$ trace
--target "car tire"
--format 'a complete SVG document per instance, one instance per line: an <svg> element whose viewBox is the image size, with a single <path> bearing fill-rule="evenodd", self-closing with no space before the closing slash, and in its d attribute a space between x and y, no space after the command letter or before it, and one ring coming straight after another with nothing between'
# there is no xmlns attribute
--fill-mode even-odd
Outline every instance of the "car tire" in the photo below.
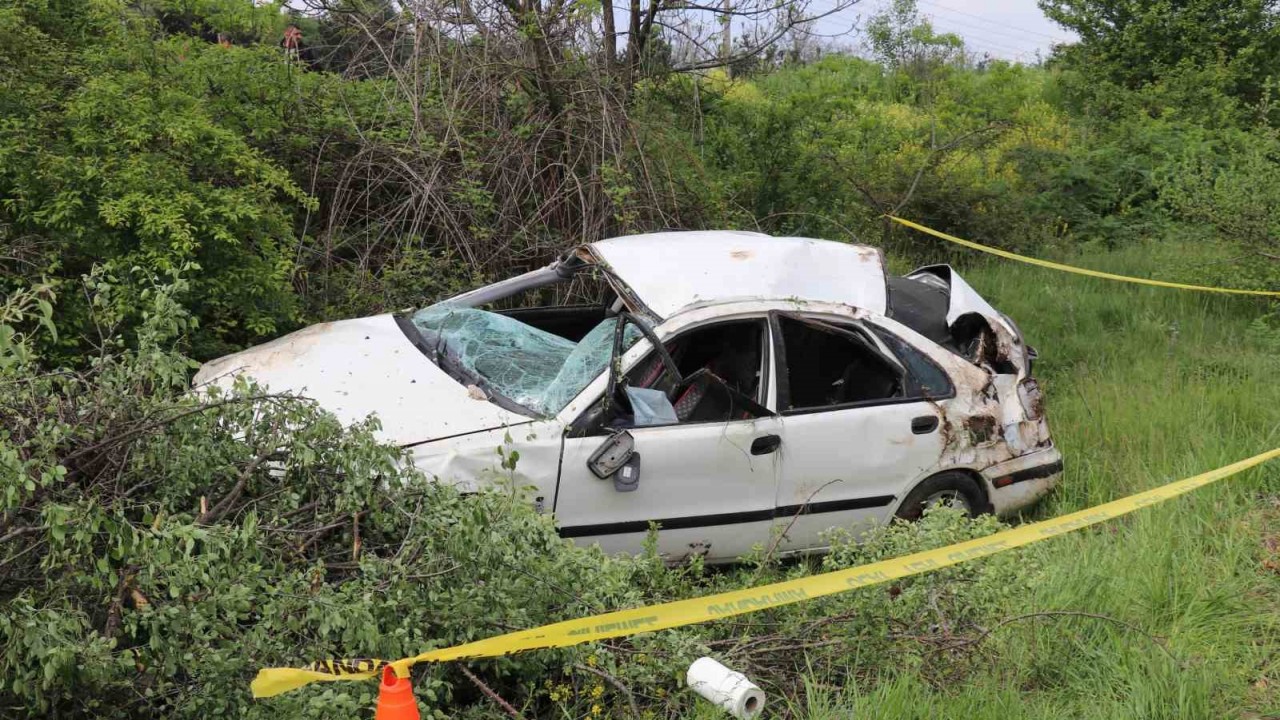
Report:
<svg viewBox="0 0 1280 720"><path fill-rule="evenodd" d="M957 471L946 471L926 479L910 491L895 513L896 517L912 522L920 519L925 508L942 503L962 506L970 518L992 511L978 483L970 475Z"/></svg>

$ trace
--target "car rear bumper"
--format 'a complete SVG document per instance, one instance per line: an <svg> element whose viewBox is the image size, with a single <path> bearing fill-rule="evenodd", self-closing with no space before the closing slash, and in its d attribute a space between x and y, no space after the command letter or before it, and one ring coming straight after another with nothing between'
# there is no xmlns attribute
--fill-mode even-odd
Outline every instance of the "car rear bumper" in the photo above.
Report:
<svg viewBox="0 0 1280 720"><path fill-rule="evenodd" d="M1051 491L1057 484L1062 474L1063 464L1061 453L1052 446L983 469L982 474L994 514L1003 517L1017 512L1033 505Z"/></svg>

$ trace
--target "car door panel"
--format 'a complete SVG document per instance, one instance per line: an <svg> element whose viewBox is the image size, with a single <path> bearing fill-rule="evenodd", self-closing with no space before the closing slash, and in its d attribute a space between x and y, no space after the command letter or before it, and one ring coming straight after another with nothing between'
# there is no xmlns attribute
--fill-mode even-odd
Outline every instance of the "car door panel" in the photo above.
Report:
<svg viewBox="0 0 1280 720"><path fill-rule="evenodd" d="M562 535L583 544L598 543L606 552L633 551L640 544L652 521L659 524L658 551L675 559L696 551L714 559L730 559L750 550L752 545L766 538L773 520L777 486L778 452L753 455L750 448L758 439L781 434L781 420L771 417L737 421L630 428L640 460L640 486L633 492L617 492L612 481L597 479L587 468L587 460L606 437L566 438L556 512Z"/></svg>
<svg viewBox="0 0 1280 720"><path fill-rule="evenodd" d="M566 436L555 511L562 535L582 544L598 543L605 551L633 551L642 544L651 522L658 524L658 551L674 559L698 552L713 560L729 560L749 551L754 544L767 541L774 517L782 433L781 420L761 406L726 411L731 420L708 420L699 412L682 407L688 395L673 387L673 409L681 411L682 423L627 427L640 460L638 488L628 492L617 492L612 479L599 479L587 467L587 461L609 435L590 431L584 437ZM709 348L727 348L731 358L736 348L725 342L724 328L755 324L760 358L755 390L757 397L769 396L770 339L764 317L734 318L688 328L664 340L681 359L673 362L694 363L681 369L686 381L719 382L742 374L702 353ZM627 369L636 373L636 387L650 388L654 378L651 354ZM717 339L708 346L679 344L700 335ZM718 394L709 390L703 396L709 400ZM740 367L749 379L755 371ZM743 394L745 402L756 399Z"/></svg>
<svg viewBox="0 0 1280 720"><path fill-rule="evenodd" d="M788 535L778 546L784 551L826 546L820 534L832 527L867 529L876 523L887 522L898 498L920 478L928 474L938 462L944 444L939 430L917 434L912 428L913 420L923 417L939 418L939 410L934 404L921 401L849 408L789 415L782 418L786 436L779 486L777 523Z"/></svg>
<svg viewBox="0 0 1280 720"><path fill-rule="evenodd" d="M779 546L784 552L826 546L822 533L832 527L859 529L887 520L899 497L938 463L944 446L941 429L942 401L911 397L910 375L895 353L864 324L848 319L777 312L772 319L777 361L778 395L785 437L779 481L777 526L785 535Z"/></svg>

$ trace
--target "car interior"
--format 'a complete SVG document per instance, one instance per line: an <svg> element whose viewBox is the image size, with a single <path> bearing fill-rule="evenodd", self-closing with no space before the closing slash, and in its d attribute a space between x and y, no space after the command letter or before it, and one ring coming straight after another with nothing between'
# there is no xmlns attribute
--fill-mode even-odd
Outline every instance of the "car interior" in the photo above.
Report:
<svg viewBox="0 0 1280 720"><path fill-rule="evenodd" d="M854 329L791 315L779 317L782 332L786 373L779 390L779 403L783 411L817 408L884 399L899 396L903 389L902 374L899 368L889 363L870 340Z"/></svg>
<svg viewBox="0 0 1280 720"><path fill-rule="evenodd" d="M554 334L577 343L602 321L617 314L615 310L617 294L601 276L588 270L576 273L570 281L523 292L504 299L485 308L517 320L537 329Z"/></svg>
<svg viewBox="0 0 1280 720"><path fill-rule="evenodd" d="M607 307L600 305L582 305L522 308L499 310L499 314L513 318L530 326L578 343L598 324L612 315Z"/></svg>
<svg viewBox="0 0 1280 720"><path fill-rule="evenodd" d="M658 354L653 352L623 377L622 387L660 391L670 402L678 422L711 422L759 416L762 409L750 407L762 403L761 391L763 386L765 336L763 319L720 323L692 330L667 341L666 348L684 381L679 383ZM625 390L620 396L620 421L635 423L634 410Z"/></svg>
<svg viewBox="0 0 1280 720"><path fill-rule="evenodd" d="M763 409L747 405L763 405L767 367L767 337L762 319L721 323L689 331L667 342L666 348L685 380L678 384L657 353L653 353L628 372L619 385L624 389L612 399L616 406L610 427L633 427L640 423L627 389L639 388L659 391L671 404L677 422L718 422L760 416ZM785 356L786 377L780 378L779 393L783 411L840 406L904 396L908 380L902 368L886 358L872 340L856 329L786 314L779 318Z"/></svg>

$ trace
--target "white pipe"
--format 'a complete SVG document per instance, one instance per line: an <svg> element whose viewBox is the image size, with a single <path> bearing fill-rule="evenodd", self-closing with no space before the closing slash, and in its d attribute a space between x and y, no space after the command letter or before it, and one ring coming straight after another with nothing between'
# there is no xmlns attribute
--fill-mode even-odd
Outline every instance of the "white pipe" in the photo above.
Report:
<svg viewBox="0 0 1280 720"><path fill-rule="evenodd" d="M686 678L688 686L704 698L720 707L739 720L752 720L759 716L763 708L765 699L764 693L743 674L731 670L712 658L702 656L689 667Z"/></svg>

